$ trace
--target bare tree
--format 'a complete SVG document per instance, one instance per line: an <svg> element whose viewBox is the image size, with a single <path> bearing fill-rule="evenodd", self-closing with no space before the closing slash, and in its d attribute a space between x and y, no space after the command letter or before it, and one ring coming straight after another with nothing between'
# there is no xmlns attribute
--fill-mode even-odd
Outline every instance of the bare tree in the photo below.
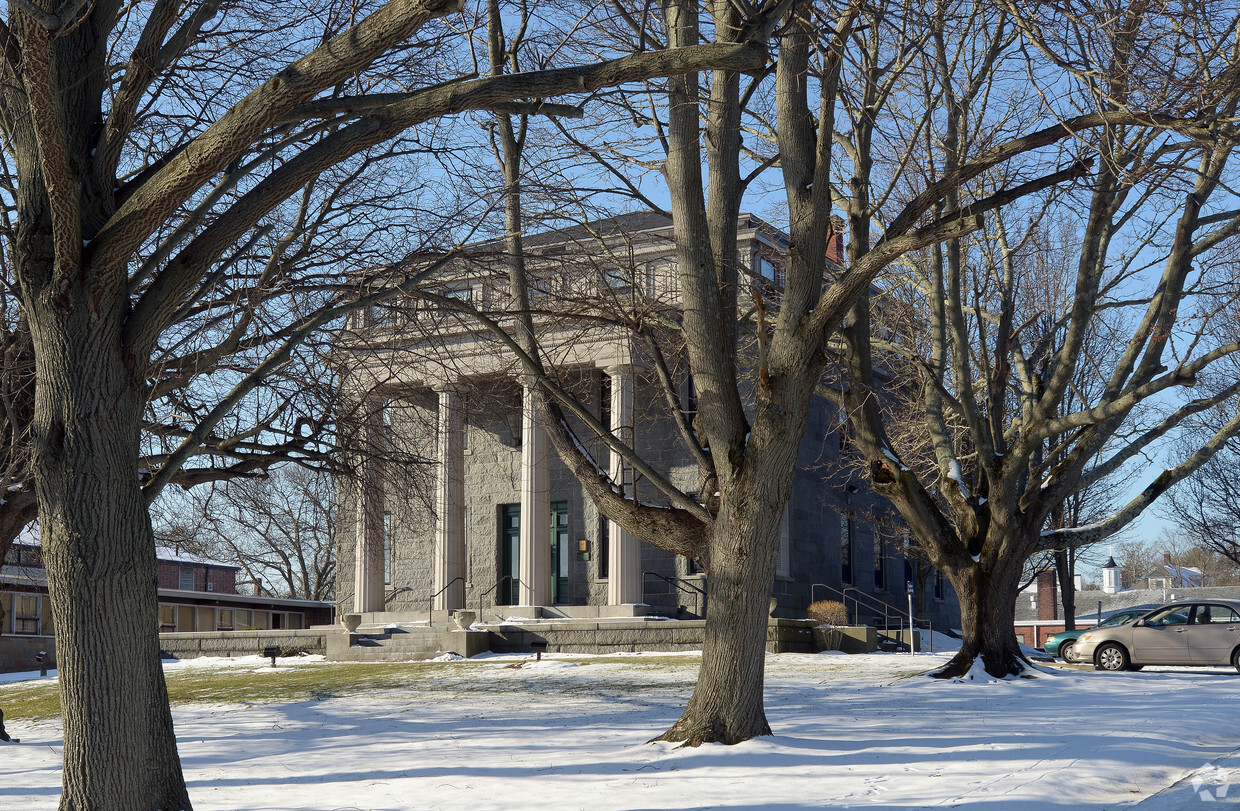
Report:
<svg viewBox="0 0 1240 811"><path fill-rule="evenodd" d="M986 38L935 38L933 74L923 78L927 99L942 98L945 119L918 161L935 177L994 147L985 122L1021 120L1050 101L1042 86L1021 97L1008 82L1002 98L983 78L1004 56L1003 46L1018 30L1030 49L1081 80L1081 96L1059 93L1053 103L1094 108L1112 124L1074 144L1094 156L1089 178L1052 204L1081 212L1081 233L1069 295L1059 303L1027 288L1028 251L1013 209L978 234L908 258L925 297L925 341L903 349L921 366L922 410L937 464L932 475L919 475L901 460L888 435L881 386L875 377L869 306L863 301L846 330L849 411L876 490L893 502L936 568L947 574L961 600L964 645L941 675L961 674L980 656L988 673L998 676L1021 672L1025 666L1013 633L1013 608L1024 562L1035 553L1097 541L1123 528L1170 486L1208 459L1240 426L1240 420L1227 421L1183 462L1160 473L1133 498L1101 519L1083 526L1055 528L1048 524L1071 496L1119 470L1193 415L1235 397L1240 385L1225 381L1158 411L1153 404L1203 380L1207 370L1239 349L1233 338L1216 340L1213 313L1231 292L1203 290L1197 269L1238 226L1228 195L1236 99L1234 84L1220 79L1235 70L1236 54L1227 16L1213 7L1187 32L1176 17L1144 6L1109 15L1091 7L1011 3L983 14L952 17L965 27L985 25ZM1011 167L943 197L941 216L970 209L972 200L1015 182ZM1114 359L1089 352L1088 337L1106 308L1122 311L1122 328L1107 338L1122 347ZM1167 120L1155 115L1120 121L1136 104L1175 113L1191 107L1204 126L1164 130ZM854 256L859 258L874 213L854 204L850 214ZM1070 392L1082 371L1100 380L1094 392ZM1033 11L1053 15L1056 24L1033 25ZM1188 316L1186 304L1200 301L1199 316ZM1182 60L1177 41L1195 55ZM1037 76L1042 68L1030 61L1028 75ZM1040 317L1048 327L1031 329Z"/></svg>
<svg viewBox="0 0 1240 811"><path fill-rule="evenodd" d="M155 511L168 510L155 529L156 540L163 546L175 545L182 550L238 565L257 593L304 600L331 601L334 597L336 561L336 486L328 473L285 464L260 477L246 477L194 489L177 503L160 503Z"/></svg>
<svg viewBox="0 0 1240 811"><path fill-rule="evenodd" d="M512 297L504 318L445 296L436 303L474 318L520 361L556 450L606 516L653 545L698 560L711 580L711 602L697 687L682 717L660 739L695 745L705 741L732 743L769 732L761 700L767 600L774 572L780 522L812 398L823 391L832 335L842 326L868 335L869 320L862 302L878 274L906 254L980 230L983 215L1088 173L1086 163L1057 155L1057 146L1093 129L1146 121L1147 114L1115 109L1081 113L1061 123L1055 115L1013 116L985 128L986 148L961 155L941 174L915 177L908 168L922 157L909 145L936 124L937 94L928 107L908 95L905 78L914 62L935 73L936 57L923 46L962 36L983 52L1016 47L1011 27L975 6L972 26L959 27L968 14L925 14L906 4L829 7L808 3L767 4L754 19L742 19L733 3L713 3L704 17L689 3L673 2L615 22L612 37L637 51L662 44L683 47L709 36L720 44L774 37L779 55L773 75L746 75L722 69L703 82L694 74L667 80L668 105L661 105L663 84L642 103L629 95L616 104L631 125L648 126L655 154L632 155L612 142L601 148L588 137L567 135L620 187L637 200L650 201L628 170L657 165L670 194L679 296L677 314L630 310L623 319L610 310L603 323L624 326L663 380L668 413L687 454L700 466L697 493L679 487L598 420L554 371L555 344L543 344L523 232L522 125L500 119L497 145L505 180L507 275ZM753 272L737 260L738 215L747 186L773 168L783 189L790 241L779 292L752 283ZM625 481L608 475L586 449L602 444L638 473L660 500L639 499ZM827 262L833 205L849 211L852 239L847 270ZM849 372L852 389L832 393L856 412L872 407L857 384L873 371L867 354ZM695 415L680 401L668 357L683 358L697 391ZM936 80L935 92L980 92L963 67ZM865 450L894 463L890 445L867 433ZM492 71L511 59L492 27ZM993 57L977 67L988 91L997 81ZM876 163L893 178L887 191L874 192ZM584 326L604 318L596 308L576 314ZM1012 161L1022 165L1005 176L987 173ZM986 177L990 185L965 205L965 191L980 188ZM1161 124L1187 126L1163 114ZM836 186L841 171L853 177ZM741 132L760 134L744 143Z"/></svg>
<svg viewBox="0 0 1240 811"><path fill-rule="evenodd" d="M1161 511L1192 544L1208 550L1240 565L1240 488L1237 484L1235 472L1240 464L1240 448L1234 438L1209 461L1168 493ZM1227 419L1227 413L1214 414L1215 419Z"/></svg>
<svg viewBox="0 0 1240 811"><path fill-rule="evenodd" d="M234 261L263 240L281 207L315 180L418 125L466 110L538 107L532 100L709 67L758 68L763 58L760 47L694 45L683 51L663 50L538 73L473 79L456 67L462 33L435 21L459 11L452 0L395 0L379 6L327 2L290 13L286 4L158 1L149 5L34 0L11 5L0 27L4 53L0 117L7 173L3 194L8 256L35 358L31 466L56 627L65 736L63 809L189 809L157 650L154 543L147 505L192 454L220 439L216 432L264 379L287 363L302 339L372 299L326 300L291 316L258 363L232 363L201 348L180 358L179 373L192 377L208 366L231 371L212 380L219 396L156 469L141 466L143 421L152 392L163 375L156 360L204 328L178 329L187 314L214 315L218 340L237 339L226 355L244 354L254 323L245 313L247 283L236 285L232 319L216 294L221 281L238 273Z"/></svg>

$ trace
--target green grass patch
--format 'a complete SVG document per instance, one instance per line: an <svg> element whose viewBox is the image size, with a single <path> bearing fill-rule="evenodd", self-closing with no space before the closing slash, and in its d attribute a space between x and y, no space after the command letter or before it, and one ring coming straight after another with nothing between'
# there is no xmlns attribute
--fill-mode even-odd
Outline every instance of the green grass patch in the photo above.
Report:
<svg viewBox="0 0 1240 811"><path fill-rule="evenodd" d="M540 691L554 689L559 692L598 691L596 679L606 679L606 694L636 692L668 685L654 683L658 675L684 671L686 683L691 684L699 662L697 657L675 656L606 656L568 660L583 667L523 679L519 668L507 668L512 662L489 660L446 662L375 663L316 662L274 668L191 668L168 672L166 680L173 705L193 703L255 704L292 703L399 689L407 697L446 694ZM0 686L0 706L8 719L45 720L60 716L59 687L49 680ZM621 677L591 673L604 665L622 665L625 671Z"/></svg>

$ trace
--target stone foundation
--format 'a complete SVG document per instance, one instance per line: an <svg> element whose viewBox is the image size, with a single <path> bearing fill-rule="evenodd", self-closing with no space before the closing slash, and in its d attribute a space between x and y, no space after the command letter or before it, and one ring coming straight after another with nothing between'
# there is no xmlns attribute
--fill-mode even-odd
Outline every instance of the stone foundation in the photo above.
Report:
<svg viewBox="0 0 1240 811"><path fill-rule="evenodd" d="M160 634L160 650L166 658L184 659L203 657L234 657L260 655L266 646L280 646L283 655L294 655L298 653L323 654L327 652L326 639L327 631L319 629L294 630L280 630L174 633Z"/></svg>
<svg viewBox="0 0 1240 811"><path fill-rule="evenodd" d="M506 653L529 652L533 643L545 643L547 652L606 654L623 652L700 650L703 644L705 620L644 621L600 619L596 621L580 620L523 624L508 623L489 627L492 651ZM767 625L767 650L772 653L813 651L812 622L807 620L771 619Z"/></svg>

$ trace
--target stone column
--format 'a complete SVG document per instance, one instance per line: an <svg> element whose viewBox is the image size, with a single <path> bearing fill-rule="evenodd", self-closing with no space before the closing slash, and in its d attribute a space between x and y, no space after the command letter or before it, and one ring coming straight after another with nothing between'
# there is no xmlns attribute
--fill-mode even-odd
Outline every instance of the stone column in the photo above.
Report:
<svg viewBox="0 0 1240 811"><path fill-rule="evenodd" d="M465 583L454 579L465 576L464 492L464 424L458 393L448 386L435 389L438 393L437 472L436 507L437 522L435 535L433 593L437 595L434 599L433 608L441 610L465 608Z"/></svg>
<svg viewBox="0 0 1240 811"><path fill-rule="evenodd" d="M385 547L385 531L384 524L385 504L382 461L382 453L386 440L383 422L383 406L381 400L371 397L359 404L361 427L358 435L360 446L358 489L356 507L354 613L384 611L385 602L384 563Z"/></svg>
<svg viewBox="0 0 1240 811"><path fill-rule="evenodd" d="M519 604L525 606L538 606L549 605L551 600L550 511L550 494L548 460L548 439L538 420L533 391L528 386L523 389L522 410L521 517L519 555Z"/></svg>
<svg viewBox="0 0 1240 811"><path fill-rule="evenodd" d="M608 605L636 604L643 602L640 541L613 521L609 523L609 562ZM605 369L611 380L610 428L613 436L632 448L634 441L634 379L633 366L617 365ZM632 467L625 464L619 454L612 450L610 457L610 475L628 497L634 497Z"/></svg>

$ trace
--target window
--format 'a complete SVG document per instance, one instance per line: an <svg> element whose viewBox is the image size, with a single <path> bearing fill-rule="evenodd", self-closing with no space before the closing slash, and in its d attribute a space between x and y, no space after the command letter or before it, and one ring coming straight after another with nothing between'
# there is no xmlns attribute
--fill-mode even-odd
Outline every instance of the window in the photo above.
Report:
<svg viewBox="0 0 1240 811"><path fill-rule="evenodd" d="M569 600L569 559L571 554L569 546L568 501L555 501L550 504L551 583L553 604L567 604Z"/></svg>
<svg viewBox="0 0 1240 811"><path fill-rule="evenodd" d="M217 613L216 630L223 631L229 631L234 629L234 611L226 609L218 609Z"/></svg>
<svg viewBox="0 0 1240 811"><path fill-rule="evenodd" d="M237 610L233 613L237 629L248 629L254 627L253 614L253 610Z"/></svg>
<svg viewBox="0 0 1240 811"><path fill-rule="evenodd" d="M840 513L839 518L841 554L841 579L844 584L853 584L853 524L850 516L844 513Z"/></svg>
<svg viewBox="0 0 1240 811"><path fill-rule="evenodd" d="M945 595L944 578L941 572L935 571L934 592L934 596L936 600L941 600L945 599Z"/></svg>
<svg viewBox="0 0 1240 811"><path fill-rule="evenodd" d="M755 256L753 271L755 275L764 281L768 282L777 286L782 286L784 281L783 268L770 260L759 252Z"/></svg>
<svg viewBox="0 0 1240 811"><path fill-rule="evenodd" d="M605 428L610 429L611 425L611 377L604 372L600 373L599 406L599 422Z"/></svg>
<svg viewBox="0 0 1240 811"><path fill-rule="evenodd" d="M886 552L885 545L881 531L875 530L873 547L874 555L874 584L876 589L886 589Z"/></svg>
<svg viewBox="0 0 1240 811"><path fill-rule="evenodd" d="M686 379L684 407L684 412L689 419L691 424L698 411L698 396L693 377L690 373Z"/></svg>
<svg viewBox="0 0 1240 811"><path fill-rule="evenodd" d="M393 520L391 512L385 510L383 518L384 571L384 583L389 585L393 582L392 577L395 559L395 545L393 541Z"/></svg>
<svg viewBox="0 0 1240 811"><path fill-rule="evenodd" d="M159 632L164 633L172 632L176 630L175 606L161 604L159 607Z"/></svg>
<svg viewBox="0 0 1240 811"><path fill-rule="evenodd" d="M597 576L600 580L609 578L610 548L610 521L600 513L599 518L598 543L598 572Z"/></svg>
<svg viewBox="0 0 1240 811"><path fill-rule="evenodd" d="M1146 625L1159 627L1163 626L1184 625L1188 623L1189 606L1173 606L1159 611L1146 620Z"/></svg>
<svg viewBox="0 0 1240 811"><path fill-rule="evenodd" d="M39 631L39 605L40 601L38 595L27 595L19 594L14 596L14 630L15 634L37 635Z"/></svg>
<svg viewBox="0 0 1240 811"><path fill-rule="evenodd" d="M780 529L778 553L776 565L776 577L791 578L791 535L790 531L791 517L791 501L789 500L784 509Z"/></svg>
<svg viewBox="0 0 1240 811"><path fill-rule="evenodd" d="M520 529L521 525L520 504L500 505L499 577L497 605L516 605L519 595Z"/></svg>
<svg viewBox="0 0 1240 811"><path fill-rule="evenodd" d="M178 581L178 589L183 590L194 590L195 586L194 568L191 566L182 565L179 570Z"/></svg>
<svg viewBox="0 0 1240 811"><path fill-rule="evenodd" d="M1227 624L1240 623L1240 618L1235 611L1226 606L1214 604L1216 605L1197 605L1193 620L1193 624Z"/></svg>
<svg viewBox="0 0 1240 811"><path fill-rule="evenodd" d="M9 593L0 593L0 633L10 633L12 628L13 595Z"/></svg>

